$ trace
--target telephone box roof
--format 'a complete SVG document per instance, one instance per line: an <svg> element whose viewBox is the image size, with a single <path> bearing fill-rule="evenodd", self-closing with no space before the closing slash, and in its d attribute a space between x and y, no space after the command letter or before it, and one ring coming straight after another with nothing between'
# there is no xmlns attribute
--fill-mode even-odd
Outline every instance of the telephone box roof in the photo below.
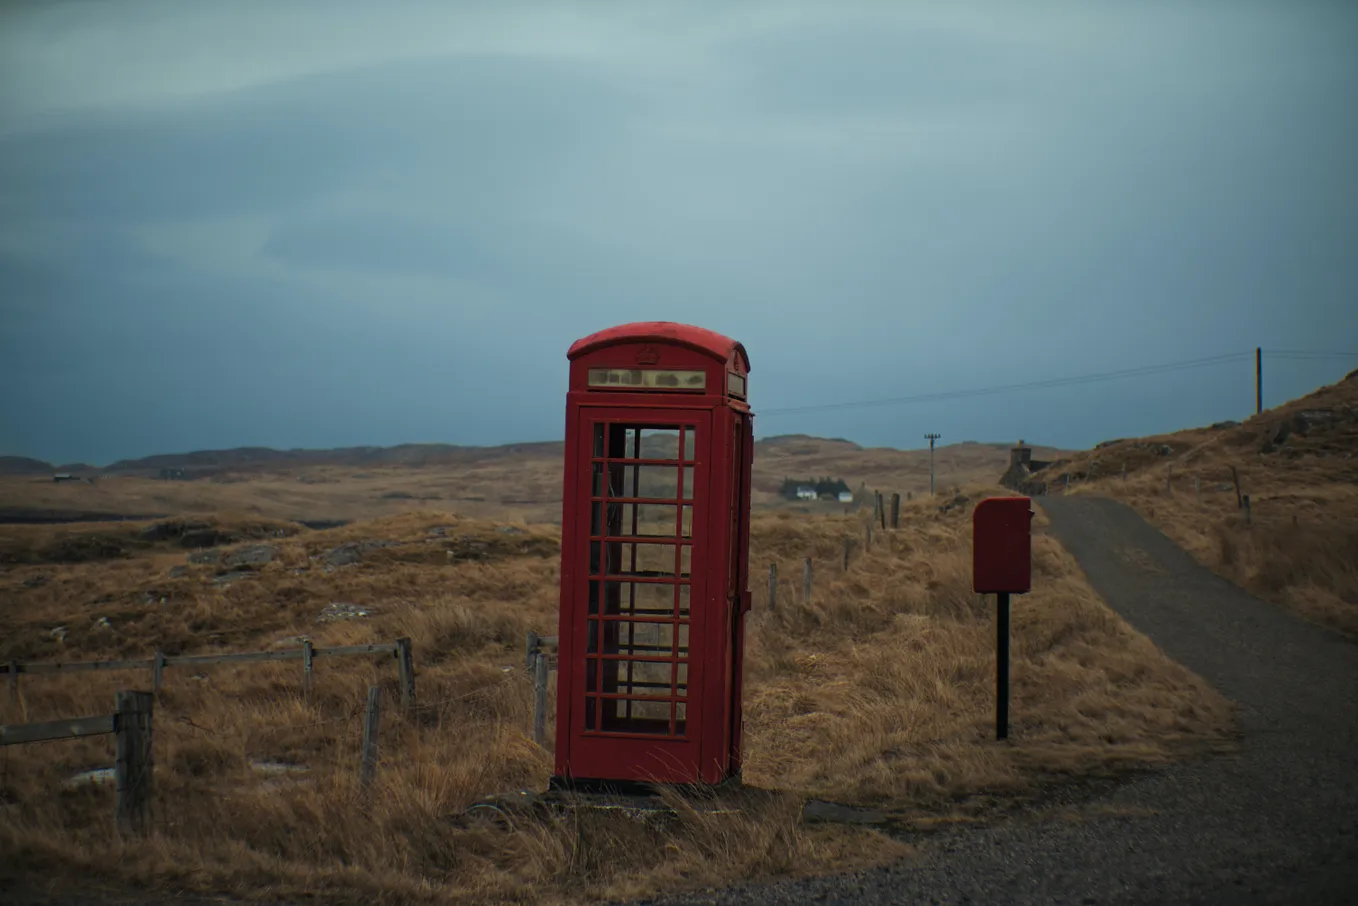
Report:
<svg viewBox="0 0 1358 906"><path fill-rule="evenodd" d="M681 345L706 353L724 362L730 361L734 354L738 354L746 372L750 371L748 356L742 344L716 332L699 327L672 322L635 322L605 329L576 341L568 350L568 359L573 360L582 355L609 346L626 343L657 342Z"/></svg>

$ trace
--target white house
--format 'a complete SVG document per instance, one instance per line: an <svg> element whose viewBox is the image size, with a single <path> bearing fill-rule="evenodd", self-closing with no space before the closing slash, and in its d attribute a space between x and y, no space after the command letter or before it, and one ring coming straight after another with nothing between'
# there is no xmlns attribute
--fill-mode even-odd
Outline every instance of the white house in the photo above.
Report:
<svg viewBox="0 0 1358 906"><path fill-rule="evenodd" d="M838 495L839 502L847 504L851 504L855 498L852 492L845 490L847 491L841 491Z"/></svg>
<svg viewBox="0 0 1358 906"><path fill-rule="evenodd" d="M797 498L803 500L816 500L818 496L815 488L807 486L798 486L796 493Z"/></svg>

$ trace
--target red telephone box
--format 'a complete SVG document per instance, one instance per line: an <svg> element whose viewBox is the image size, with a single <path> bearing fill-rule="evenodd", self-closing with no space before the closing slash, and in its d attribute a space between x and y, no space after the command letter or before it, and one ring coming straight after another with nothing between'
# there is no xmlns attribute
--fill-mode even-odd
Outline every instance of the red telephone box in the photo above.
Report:
<svg viewBox="0 0 1358 906"><path fill-rule="evenodd" d="M580 339L569 350L560 601L555 787L666 783L718 783L740 773L741 685L744 615L749 610L748 565L752 414L746 401L748 358L742 345L713 331L666 321L621 325Z"/></svg>

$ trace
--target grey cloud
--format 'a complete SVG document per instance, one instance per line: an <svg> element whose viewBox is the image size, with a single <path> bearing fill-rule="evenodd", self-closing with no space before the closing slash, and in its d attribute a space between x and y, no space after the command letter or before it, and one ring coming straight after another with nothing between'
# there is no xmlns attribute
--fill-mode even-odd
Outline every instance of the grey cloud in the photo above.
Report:
<svg viewBox="0 0 1358 906"><path fill-rule="evenodd" d="M930 8L772 7L701 20L681 6L668 10L674 40L624 46L555 53L455 53L318 70L229 92L29 118L0 134L0 372L0 451L94 461L185 447L533 439L558 435L569 341L614 322L660 318L693 321L740 337L752 351L756 409L975 387L1169 361L1264 345L1358 347L1358 265L1351 253L1358 230L1358 60L1347 50L1358 14L1188 4L1169 11L1135 8L959 15ZM934 428L957 440L1016 436L1068 445L1241 414L1249 379L1225 370L951 405L760 419L761 433L803 430L904 445ZM1312 386L1340 370L1281 371L1270 392Z"/></svg>

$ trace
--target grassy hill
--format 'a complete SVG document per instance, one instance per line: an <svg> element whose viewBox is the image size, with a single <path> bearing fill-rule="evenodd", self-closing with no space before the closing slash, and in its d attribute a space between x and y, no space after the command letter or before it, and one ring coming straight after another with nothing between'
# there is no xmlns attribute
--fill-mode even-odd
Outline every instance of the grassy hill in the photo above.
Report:
<svg viewBox="0 0 1358 906"><path fill-rule="evenodd" d="M1061 493L1068 472L1074 493L1099 493L1125 500L1215 572L1264 598L1358 639L1358 370L1341 381L1245 420L1144 438L1118 440L1074 456L1070 464L1037 476L1049 482L1052 493ZM1236 479L1241 494L1250 497L1249 519L1237 498Z"/></svg>
<svg viewBox="0 0 1358 906"><path fill-rule="evenodd" d="M709 812L676 798L677 815L660 823L586 811L543 816L507 826L458 820L469 804L489 794L546 787L553 756L531 738L531 684L524 671L524 633L556 633L559 531L419 511L311 532L261 519L180 520L150 525L0 527L0 660L60 660L296 647L304 636L320 646L414 640L417 710L400 713L390 657L321 660L312 703L304 702L297 662L170 669L155 711L155 831L139 841L114 834L110 785L69 783L74 774L112 764L110 736L9 748L0 785L0 879L80 877L85 883L316 902L596 902L766 877L837 871L901 857L907 845L882 829L802 822L799 809L807 796L874 805L911 830L997 820L1007 811L1068 800L1059 790L1219 746L1231 720L1228 702L1126 625L1098 599L1069 554L1037 524L1034 590L1013 613L1013 737L993 742L994 605L970 593L970 512L917 498L904 506L900 530L881 532L842 569L843 538L863 538L862 514L763 512L752 521L755 606L747 621L744 781L751 792L738 813ZM0 696L0 724L55 719L106 710L116 688L146 688L147 671L24 676L18 697ZM362 797L356 779L364 696L372 684L384 689L379 771L371 794ZM763 578L771 562L783 578L776 609L770 608ZM817 577L811 601L800 600L801 564L810 557ZM229 543L186 550L189 532L211 532ZM351 618L321 621L339 601ZM996 489L966 488L972 499Z"/></svg>
<svg viewBox="0 0 1358 906"><path fill-rule="evenodd" d="M549 442L488 447L425 445L321 451L276 451L259 448L158 456L110 465L93 484L55 484L49 475L0 475L0 499L9 510L54 513L160 515L229 513L286 520L358 520L416 511L451 511L474 517L517 519L532 523L559 523L562 479L562 443ZM850 442L794 435L759 440L755 452L753 495L756 508L780 507L809 512L843 512L839 504L788 504L777 493L785 477L828 475L844 479L850 487L918 495L929 489L929 451L861 447ZM941 446L935 453L939 489L995 480L1008 464L1008 444L972 444ZM189 481L166 481L155 478L161 468L181 468L204 477Z"/></svg>

